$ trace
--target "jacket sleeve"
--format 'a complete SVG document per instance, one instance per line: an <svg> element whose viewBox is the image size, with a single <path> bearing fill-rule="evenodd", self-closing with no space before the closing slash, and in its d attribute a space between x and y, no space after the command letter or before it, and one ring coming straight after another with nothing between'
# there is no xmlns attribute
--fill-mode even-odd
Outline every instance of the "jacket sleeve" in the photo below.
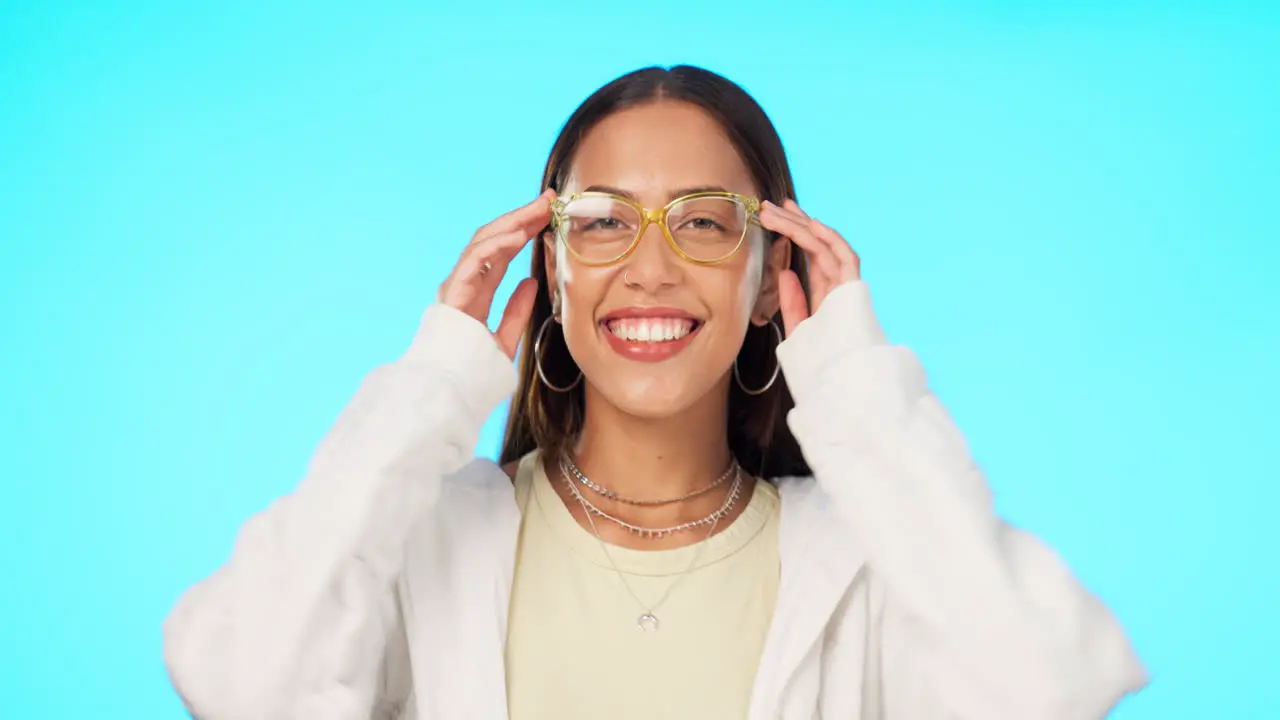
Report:
<svg viewBox="0 0 1280 720"><path fill-rule="evenodd" d="M816 477L857 542L864 546L871 575L885 587L883 609L874 614L881 655L867 660L879 668L881 705L886 719L1039 720L1092 720L1103 717L1123 696L1146 685L1146 675L1120 625L1104 605L1079 584L1057 554L1032 535L1009 526L996 516L988 487L970 455L962 435L927 386L923 370L911 350L888 343L874 315L866 284L856 281L838 287L777 351L796 404L788 420Z"/></svg>
<svg viewBox="0 0 1280 720"><path fill-rule="evenodd" d="M393 716L411 692L403 664L407 648L395 589L405 542L413 522L436 502L442 478L470 461L483 421L515 387L515 370L483 324L450 307L438 305L427 309L412 345L401 358L370 373L320 445L297 489L248 521L241 530L228 562L182 596L164 625L164 656L171 680L191 713L202 720L367 719Z"/></svg>

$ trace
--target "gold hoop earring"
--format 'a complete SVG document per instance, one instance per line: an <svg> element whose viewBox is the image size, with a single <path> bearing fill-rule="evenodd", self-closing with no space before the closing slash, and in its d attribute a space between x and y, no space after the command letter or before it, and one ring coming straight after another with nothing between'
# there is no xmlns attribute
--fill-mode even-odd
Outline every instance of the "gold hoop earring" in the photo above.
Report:
<svg viewBox="0 0 1280 720"><path fill-rule="evenodd" d="M775 366L769 379L762 388L754 389L750 389L746 387L742 380L739 368L739 363L737 358L735 358L733 369L734 377L741 390L748 395L757 396L762 394L769 390L778 378L780 370L780 364L777 359L776 352L776 347L783 342L783 338L782 333L776 323L771 320L767 324L771 327L774 332L776 339L774 357L775 355Z"/></svg>
<svg viewBox="0 0 1280 720"><path fill-rule="evenodd" d="M535 337L533 349L535 368L541 382L549 389L555 392L562 393L572 390L580 383L583 377L581 369L573 382L566 386L557 386L549 380L543 369L541 359L542 355L541 350L543 339L552 320L557 318L553 315L549 315L543 323Z"/></svg>

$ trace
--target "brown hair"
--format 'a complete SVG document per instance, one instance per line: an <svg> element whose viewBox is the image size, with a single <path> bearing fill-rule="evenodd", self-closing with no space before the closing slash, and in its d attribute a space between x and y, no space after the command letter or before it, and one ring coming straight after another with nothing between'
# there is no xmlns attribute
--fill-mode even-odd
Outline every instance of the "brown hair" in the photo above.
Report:
<svg viewBox="0 0 1280 720"><path fill-rule="evenodd" d="M743 158L763 198L778 203L796 195L781 139L764 111L746 91L724 77L698 67L678 66L671 68L652 67L631 72L601 87L581 104L565 124L551 150L541 186L559 191L566 182L579 141L599 122L617 111L659 100L673 100L695 104L717 121ZM539 380L532 346L536 334L553 311L544 261L546 242L534 241L531 275L539 285L531 320L523 338L518 388L511 405L500 461L509 464L536 448L552 454L563 450L581 430L584 412L583 383L566 392L554 392ZM769 390L753 397L731 382L728 413L728 435L732 452L745 470L766 478L810 475L810 471L784 419L794 403L781 373ZM772 328L750 326L737 360L744 381L751 388L764 384L777 361L773 351L776 338ZM579 372L560 334L549 328L542 345L542 365L551 382L567 386ZM792 252L790 264L808 295L807 266L803 252ZM780 314L772 320L782 327Z"/></svg>

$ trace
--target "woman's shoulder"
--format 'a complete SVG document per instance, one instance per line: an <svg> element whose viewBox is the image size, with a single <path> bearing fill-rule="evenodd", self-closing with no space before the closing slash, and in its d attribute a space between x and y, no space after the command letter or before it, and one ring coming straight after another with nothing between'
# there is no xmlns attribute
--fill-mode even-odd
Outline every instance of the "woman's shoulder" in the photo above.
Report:
<svg viewBox="0 0 1280 720"><path fill-rule="evenodd" d="M770 478L770 482L777 490L785 514L798 519L804 524L824 519L835 519L834 506L825 488L813 475L799 475Z"/></svg>
<svg viewBox="0 0 1280 720"><path fill-rule="evenodd" d="M488 457L476 457L444 477L441 501L445 502L458 493L470 495L478 491L495 492L510 492L514 473L508 471L508 465L498 463ZM515 463L516 469L520 463Z"/></svg>
<svg viewBox="0 0 1280 720"><path fill-rule="evenodd" d="M806 496L812 493L821 491L813 475L789 475L770 478L768 482L776 488L780 496Z"/></svg>
<svg viewBox="0 0 1280 720"><path fill-rule="evenodd" d="M477 533L484 534L502 526L509 519L518 520L515 498L514 483L503 465L488 457L475 457L442 477L437 496L422 505L418 511L430 521L415 523L415 529L426 537L448 537L456 541ZM415 541L423 541L415 535Z"/></svg>
<svg viewBox="0 0 1280 720"><path fill-rule="evenodd" d="M536 455L536 451L518 460L502 463L490 458L477 456L444 478L444 491L440 499L443 506L457 499L473 496L478 492L499 497L508 497Z"/></svg>
<svg viewBox="0 0 1280 720"><path fill-rule="evenodd" d="M509 480L515 482L521 462L517 460L500 465L501 470L506 474Z"/></svg>

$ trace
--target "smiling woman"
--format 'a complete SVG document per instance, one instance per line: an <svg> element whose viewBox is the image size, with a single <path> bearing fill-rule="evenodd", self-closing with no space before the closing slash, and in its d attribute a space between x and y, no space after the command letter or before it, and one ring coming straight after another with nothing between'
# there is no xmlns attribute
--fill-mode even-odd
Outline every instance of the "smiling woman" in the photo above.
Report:
<svg viewBox="0 0 1280 720"><path fill-rule="evenodd" d="M799 208L782 145L764 111L737 85L703 69L638 70L599 89L571 116L552 150L539 197L476 231L404 357L372 374L322 446L299 489L247 524L230 562L183 597L166 626L166 659L176 688L200 718L702 717L708 718L1095 719L1145 682L1145 674L1116 620L1039 540L1000 521L958 430L930 392L914 354L887 342L875 318L856 254L843 237ZM499 283L516 253L533 240L533 271L516 289L495 333L483 325ZM500 464L471 457L482 422L515 391Z"/></svg>

